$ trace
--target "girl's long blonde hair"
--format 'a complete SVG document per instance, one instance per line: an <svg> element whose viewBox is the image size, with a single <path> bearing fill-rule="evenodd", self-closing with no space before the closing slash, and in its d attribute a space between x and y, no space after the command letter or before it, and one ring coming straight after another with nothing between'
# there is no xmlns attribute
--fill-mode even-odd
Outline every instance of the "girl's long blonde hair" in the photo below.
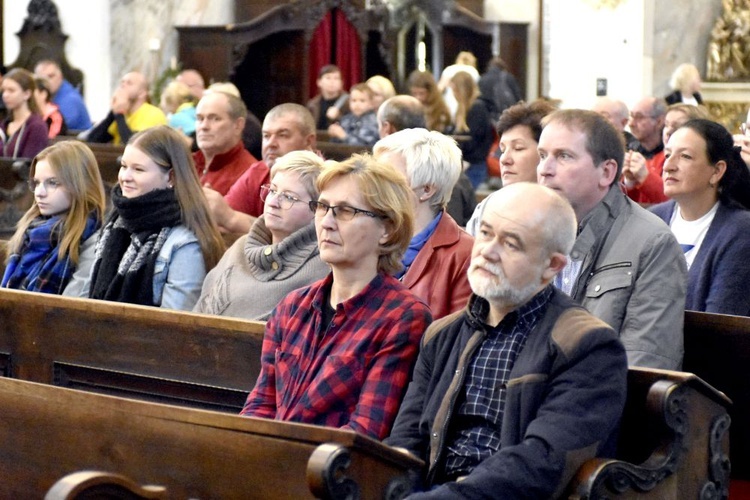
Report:
<svg viewBox="0 0 750 500"><path fill-rule="evenodd" d="M458 104L455 120L455 133L465 133L470 131L466 121L469 110L480 94L478 86L470 74L464 71L460 71L455 74L451 80L453 87L453 92Z"/></svg>
<svg viewBox="0 0 750 500"><path fill-rule="evenodd" d="M46 161L62 185L57 189L66 189L71 199L71 205L67 212L62 215L60 222L62 226L58 254L58 261L69 255L73 265L78 263L80 243L89 215L93 212L100 225L104 218L106 201L104 189L97 162L90 148L81 141L71 140L56 143L40 152L32 161L29 176L33 179L38 161ZM33 220L42 215L35 201L32 206L18 222L16 231L8 244L8 255L20 252L24 241L24 235Z"/></svg>

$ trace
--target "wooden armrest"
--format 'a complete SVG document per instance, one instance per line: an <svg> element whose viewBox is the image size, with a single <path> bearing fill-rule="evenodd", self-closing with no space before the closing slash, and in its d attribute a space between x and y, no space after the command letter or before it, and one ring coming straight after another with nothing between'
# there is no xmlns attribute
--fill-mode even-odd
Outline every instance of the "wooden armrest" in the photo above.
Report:
<svg viewBox="0 0 750 500"><path fill-rule="evenodd" d="M45 500L65 500L99 498L130 500L147 499L167 499L166 487L149 485L141 486L124 475L98 471L79 471L65 476L55 483L45 496Z"/></svg>

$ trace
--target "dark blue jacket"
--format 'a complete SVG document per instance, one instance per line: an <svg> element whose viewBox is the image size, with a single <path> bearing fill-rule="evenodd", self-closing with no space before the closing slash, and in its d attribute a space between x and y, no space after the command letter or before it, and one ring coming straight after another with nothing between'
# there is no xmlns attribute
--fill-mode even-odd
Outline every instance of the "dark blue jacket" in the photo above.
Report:
<svg viewBox="0 0 750 500"><path fill-rule="evenodd" d="M522 498L550 498L562 493L574 474L585 461L596 456L610 456L614 452L617 430L626 399L627 362L623 346L612 329L577 305L566 294L555 289L542 319L531 332L511 371L501 428L501 447L498 452L482 462L463 481L447 483L413 498L497 498L500 491L503 499ZM473 295L466 309L434 322L425 333L413 375L387 444L404 448L424 460L428 466L424 480L427 489L444 482L442 476L447 433L462 390L467 366L486 335L484 323L472 314L474 303L485 300Z"/></svg>
<svg viewBox="0 0 750 500"><path fill-rule="evenodd" d="M685 310L689 310L746 316L750 316L750 244L750 211L721 202L688 273L688 285ZM673 200L649 208L653 212L669 225L676 204Z"/></svg>

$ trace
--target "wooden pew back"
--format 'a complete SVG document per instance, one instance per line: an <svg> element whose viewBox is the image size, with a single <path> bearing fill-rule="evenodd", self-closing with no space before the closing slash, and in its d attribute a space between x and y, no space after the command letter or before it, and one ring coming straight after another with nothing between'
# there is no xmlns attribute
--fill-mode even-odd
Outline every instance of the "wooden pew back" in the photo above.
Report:
<svg viewBox="0 0 750 500"><path fill-rule="evenodd" d="M359 146L333 142L319 141L316 148L320 151L324 158L328 160L343 161L347 159L354 154L367 153L371 152L369 147L363 146Z"/></svg>
<svg viewBox="0 0 750 500"><path fill-rule="evenodd" d="M684 370L694 373L728 396L734 402L729 411L732 422L730 445L732 466L732 478L750 481L750 317L745 317L686 311L684 324L685 344Z"/></svg>
<svg viewBox="0 0 750 500"><path fill-rule="evenodd" d="M628 397L621 427L617 459L594 459L585 463L570 486L570 499L619 498L726 498L729 486L729 419L727 408L731 403L725 396L691 373L639 368L630 368L628 375Z"/></svg>
<svg viewBox="0 0 750 500"><path fill-rule="evenodd" d="M0 373L20 379L148 400L233 412L239 411L259 372L261 347L264 323L95 300L79 299L2 289L0 293Z"/></svg>
<svg viewBox="0 0 750 500"><path fill-rule="evenodd" d="M329 428L250 418L113 397L11 379L0 379L0 406L7 409L0 432L0 498L41 498L58 479L72 472L95 469L123 475L138 484L150 484L165 487L171 498L267 499L272 498L300 499L317 497L344 498L346 493L356 489L362 499L386 498L388 492L405 490L408 470L419 467L422 462L353 432Z"/></svg>
<svg viewBox="0 0 750 500"><path fill-rule="evenodd" d="M0 238L8 239L13 235L18 221L31 206L33 202L33 195L29 189L27 183L30 165L30 159L16 159L0 157Z"/></svg>
<svg viewBox="0 0 750 500"><path fill-rule="evenodd" d="M111 188L117 181L120 164L120 158L124 150L124 146L105 143L94 143L86 142L86 144L92 151L97 160L102 178L107 189ZM58 136L51 141L57 142L73 140L80 141L76 136Z"/></svg>

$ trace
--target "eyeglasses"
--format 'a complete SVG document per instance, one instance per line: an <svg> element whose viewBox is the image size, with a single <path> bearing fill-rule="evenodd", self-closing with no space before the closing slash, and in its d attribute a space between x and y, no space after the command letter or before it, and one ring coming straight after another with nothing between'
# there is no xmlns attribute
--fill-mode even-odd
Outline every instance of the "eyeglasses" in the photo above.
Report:
<svg viewBox="0 0 750 500"><path fill-rule="evenodd" d="M284 192L280 192L267 184L265 184L260 187L260 197L263 202L266 202L269 196L273 196L277 198L278 203L281 208L286 210L291 208L296 202L307 203Z"/></svg>
<svg viewBox="0 0 750 500"><path fill-rule="evenodd" d="M385 219L386 217L371 211L350 207L345 205L335 206L331 206L325 203L313 200L309 202L310 210L315 213L315 217L322 218L331 210L335 219L341 221L350 221L358 214L362 214L374 218Z"/></svg>
<svg viewBox="0 0 750 500"><path fill-rule="evenodd" d="M28 180L28 186L31 192L35 192L38 186L43 185L45 192L50 193L54 192L57 188L61 186L62 184L58 179L54 178L48 178L41 182L34 179Z"/></svg>
<svg viewBox="0 0 750 500"><path fill-rule="evenodd" d="M629 115L632 120L636 121L640 121L646 119L651 119L655 118L654 116L650 115L645 115L641 113L637 112L635 113L630 113Z"/></svg>

